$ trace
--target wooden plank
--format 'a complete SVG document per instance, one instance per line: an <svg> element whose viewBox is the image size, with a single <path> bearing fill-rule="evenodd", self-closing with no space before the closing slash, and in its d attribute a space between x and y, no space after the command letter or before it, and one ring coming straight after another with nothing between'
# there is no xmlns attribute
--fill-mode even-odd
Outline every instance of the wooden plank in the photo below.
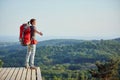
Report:
<svg viewBox="0 0 120 80"><path fill-rule="evenodd" d="M5 80L9 80L11 77L15 69L16 68L11 68L11 69Z"/></svg>
<svg viewBox="0 0 120 80"><path fill-rule="evenodd" d="M0 80L4 80L8 74L11 68L7 68L7 69L4 73L2 77L1 76Z"/></svg>
<svg viewBox="0 0 120 80"><path fill-rule="evenodd" d="M33 69L31 70L32 74L31 77L32 75L32 79L30 80L36 80L36 71L37 70Z"/></svg>
<svg viewBox="0 0 120 80"><path fill-rule="evenodd" d="M2 70L2 68L0 68L0 73Z"/></svg>
<svg viewBox="0 0 120 80"><path fill-rule="evenodd" d="M23 69L24 68L20 68L18 73L16 77L16 80L20 80L21 78L22 73Z"/></svg>
<svg viewBox="0 0 120 80"><path fill-rule="evenodd" d="M26 80L26 77L27 69L23 68L23 71L21 76L21 80Z"/></svg>
<svg viewBox="0 0 120 80"><path fill-rule="evenodd" d="M33 69L19 68L0 68L0 80L42 80L40 68L38 66L37 69Z"/></svg>
<svg viewBox="0 0 120 80"><path fill-rule="evenodd" d="M37 76L37 80L42 80L40 68L38 66L37 68L37 72L36 70L37 74L36 73Z"/></svg>
<svg viewBox="0 0 120 80"><path fill-rule="evenodd" d="M7 69L8 68L3 68L1 72L0 73L0 79L2 77L4 73Z"/></svg>
<svg viewBox="0 0 120 80"><path fill-rule="evenodd" d="M27 69L26 80L31 80L31 69Z"/></svg>
<svg viewBox="0 0 120 80"><path fill-rule="evenodd" d="M11 80L15 80L16 77L19 70L19 68L16 68L14 72L13 73L13 74L10 79Z"/></svg>

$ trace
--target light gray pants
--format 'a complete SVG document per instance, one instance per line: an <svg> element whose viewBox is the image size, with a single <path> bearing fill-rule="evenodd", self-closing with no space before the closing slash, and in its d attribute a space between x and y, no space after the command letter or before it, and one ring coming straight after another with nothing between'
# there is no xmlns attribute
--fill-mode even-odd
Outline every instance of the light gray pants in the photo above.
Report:
<svg viewBox="0 0 120 80"><path fill-rule="evenodd" d="M28 45L27 48L26 60L25 65L29 65L29 59L30 61L30 66L34 66L34 60L36 49L36 45L34 44L30 45Z"/></svg>

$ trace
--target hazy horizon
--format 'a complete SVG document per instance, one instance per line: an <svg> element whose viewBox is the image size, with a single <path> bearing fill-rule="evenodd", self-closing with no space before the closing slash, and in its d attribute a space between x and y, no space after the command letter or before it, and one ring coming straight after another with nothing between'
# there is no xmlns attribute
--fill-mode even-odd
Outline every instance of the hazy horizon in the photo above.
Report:
<svg viewBox="0 0 120 80"><path fill-rule="evenodd" d="M94 37L96 36L92 37L88 37L80 36L44 36L42 37L37 37L37 40L40 41L50 40L55 39L70 39L83 40L102 40L100 39L106 40L113 39L120 38L120 37L114 37L108 36L110 37L106 37L100 36L102 37L98 36ZM0 42L19 42L19 36L0 36Z"/></svg>

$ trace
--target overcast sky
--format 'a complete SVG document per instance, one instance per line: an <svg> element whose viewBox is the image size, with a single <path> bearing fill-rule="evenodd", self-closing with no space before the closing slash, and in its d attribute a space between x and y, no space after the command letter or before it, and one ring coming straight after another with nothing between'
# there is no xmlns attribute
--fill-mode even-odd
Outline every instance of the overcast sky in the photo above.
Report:
<svg viewBox="0 0 120 80"><path fill-rule="evenodd" d="M37 29L43 32L44 34L44 36L76 36L91 37L95 36L114 37L120 37L120 0L0 0L0 36L19 36L19 27L21 24L26 22L33 18L37 19Z"/></svg>

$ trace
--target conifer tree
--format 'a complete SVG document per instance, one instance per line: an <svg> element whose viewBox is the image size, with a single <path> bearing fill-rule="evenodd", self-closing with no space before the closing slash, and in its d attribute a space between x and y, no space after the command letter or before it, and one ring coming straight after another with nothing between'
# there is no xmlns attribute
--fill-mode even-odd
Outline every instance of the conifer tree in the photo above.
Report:
<svg viewBox="0 0 120 80"><path fill-rule="evenodd" d="M2 67L3 63L1 59L0 62L0 67Z"/></svg>
<svg viewBox="0 0 120 80"><path fill-rule="evenodd" d="M118 70L119 65L118 67L119 63L119 60L118 59L114 60L116 59L112 59L107 62L103 62L97 61L95 65L97 66L97 69L92 70L88 71L91 73L92 77L103 80L119 80L118 75L119 75Z"/></svg>

